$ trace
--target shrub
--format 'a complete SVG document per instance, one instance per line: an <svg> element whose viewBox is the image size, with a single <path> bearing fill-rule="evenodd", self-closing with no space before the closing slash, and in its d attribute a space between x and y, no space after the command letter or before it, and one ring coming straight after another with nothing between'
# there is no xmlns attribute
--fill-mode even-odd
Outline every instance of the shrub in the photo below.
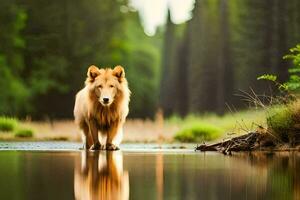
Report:
<svg viewBox="0 0 300 200"><path fill-rule="evenodd" d="M16 127L18 123L17 119L5 117L0 117L0 131L7 132L9 132L15 130Z"/></svg>
<svg viewBox="0 0 300 200"><path fill-rule="evenodd" d="M300 123L300 100L296 100L286 105L277 106L275 107L271 107L267 112L267 123L268 127L272 130L273 134L281 140L285 142L288 142L293 136L297 131L294 129L299 129Z"/></svg>
<svg viewBox="0 0 300 200"><path fill-rule="evenodd" d="M217 138L221 135L222 131L221 129L217 127L210 124L202 123L194 123L184 128L177 133L174 138L179 141L182 142L197 142L208 141L213 140Z"/></svg>
<svg viewBox="0 0 300 200"><path fill-rule="evenodd" d="M27 138L32 137L33 137L33 131L30 129L20 129L15 132L15 137Z"/></svg>
<svg viewBox="0 0 300 200"><path fill-rule="evenodd" d="M292 113L288 106L282 105L283 106L279 106L271 107L267 112L267 122L268 128L270 128L275 136L281 140L287 142L288 140L288 135L289 131L293 125L292 114Z"/></svg>
<svg viewBox="0 0 300 200"><path fill-rule="evenodd" d="M299 99L293 102L289 105L289 108L291 112L291 116L294 123L295 124L299 125L300 123L300 101Z"/></svg>

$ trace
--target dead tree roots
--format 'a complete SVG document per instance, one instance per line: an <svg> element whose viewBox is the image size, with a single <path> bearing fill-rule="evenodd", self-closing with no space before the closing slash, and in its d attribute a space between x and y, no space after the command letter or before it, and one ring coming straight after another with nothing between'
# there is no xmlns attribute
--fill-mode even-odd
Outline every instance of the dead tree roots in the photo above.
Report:
<svg viewBox="0 0 300 200"><path fill-rule="evenodd" d="M227 155L228 153L230 156L231 152L247 151L262 150L270 149L268 150L274 149L280 145L282 145L280 141L279 141L271 135L267 133L261 133L258 131L254 132L251 132L247 134L235 137L232 138L224 141L212 144L202 144L197 146L195 150L204 151L217 151Z"/></svg>

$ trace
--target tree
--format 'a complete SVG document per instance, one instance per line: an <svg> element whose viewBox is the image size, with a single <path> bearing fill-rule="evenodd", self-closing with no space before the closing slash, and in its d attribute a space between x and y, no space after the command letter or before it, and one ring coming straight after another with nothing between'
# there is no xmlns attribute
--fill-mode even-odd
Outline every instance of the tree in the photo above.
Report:
<svg viewBox="0 0 300 200"><path fill-rule="evenodd" d="M175 88L174 87L174 69L172 63L175 59L174 55L176 47L175 44L175 26L171 21L171 15L170 10L168 10L166 27L165 30L163 49L162 57L163 57L161 71L160 83L161 87L160 94L160 106L161 106L163 110L165 115L169 115L175 110L173 110L175 105L173 99L175 95L174 92Z"/></svg>
<svg viewBox="0 0 300 200"><path fill-rule="evenodd" d="M25 101L29 99L30 95L28 87L22 79L22 72L24 69L24 60L23 51L26 43L21 33L26 23L27 16L25 10L17 6L17 2L12 0L13 1L5 1L1 2L0 11L0 22L1 26L0 35L0 80L0 103L0 114L12 115L16 113L24 113L29 110L29 106L23 103Z"/></svg>
<svg viewBox="0 0 300 200"><path fill-rule="evenodd" d="M230 42L230 32L227 1L213 0L215 1L196 1L193 18L189 23L190 29L189 33L191 43L189 51L189 64L188 68L189 82L188 86L189 92L189 109L191 112L216 111L219 113L223 113L225 105L225 101L230 100L229 97L232 93L234 71L232 70Z"/></svg>

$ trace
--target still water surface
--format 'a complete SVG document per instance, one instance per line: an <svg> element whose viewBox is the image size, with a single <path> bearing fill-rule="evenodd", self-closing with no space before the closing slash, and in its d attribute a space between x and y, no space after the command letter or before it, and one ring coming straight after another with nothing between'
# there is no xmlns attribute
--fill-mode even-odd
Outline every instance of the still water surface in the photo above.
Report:
<svg viewBox="0 0 300 200"><path fill-rule="evenodd" d="M300 153L246 153L227 156L218 153L170 152L139 152L98 152L88 153L79 151L75 152L0 151L0 199L108 199L136 199L140 200L145 199L234 199L300 199Z"/></svg>

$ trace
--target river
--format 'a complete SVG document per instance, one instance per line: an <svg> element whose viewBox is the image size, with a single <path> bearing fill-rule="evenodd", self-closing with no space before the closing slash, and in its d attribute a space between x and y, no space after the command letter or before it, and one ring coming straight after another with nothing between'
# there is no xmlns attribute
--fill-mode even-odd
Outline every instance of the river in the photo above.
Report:
<svg viewBox="0 0 300 200"><path fill-rule="evenodd" d="M122 151L110 152L90 152L68 149L63 150L45 149L8 149L0 152L0 199L106 199L152 199L239 199L300 199L300 152L270 153L263 152L249 153L236 153L231 156L225 156L219 153L207 153L195 152L191 149L157 148L136 148L140 145L127 145Z"/></svg>

